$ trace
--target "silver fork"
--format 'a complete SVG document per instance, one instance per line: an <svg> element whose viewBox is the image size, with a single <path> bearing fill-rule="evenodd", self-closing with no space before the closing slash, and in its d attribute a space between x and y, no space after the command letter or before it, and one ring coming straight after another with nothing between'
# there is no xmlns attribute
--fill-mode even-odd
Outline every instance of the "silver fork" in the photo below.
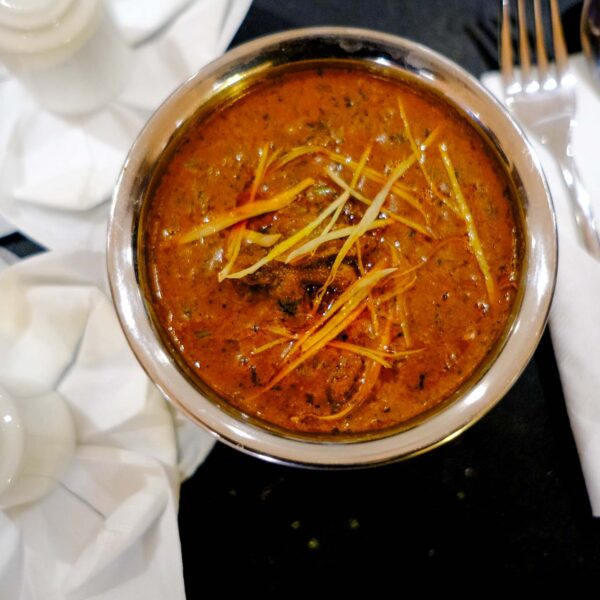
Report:
<svg viewBox="0 0 600 600"><path fill-rule="evenodd" d="M547 146L556 160L569 193L576 223L585 247L591 255L600 261L600 240L588 194L580 181L573 157L571 142L571 131L576 109L574 85L575 79L568 69L567 53L557 1L550 0L550 10L555 61L555 65L550 65L545 46L544 28L540 0L533 0L537 65L532 65L528 36L525 0L518 0L518 14L520 73L515 73L511 37L510 0L502 0L502 21L500 47L500 59L506 102L509 109L521 123L527 127L543 145Z"/></svg>

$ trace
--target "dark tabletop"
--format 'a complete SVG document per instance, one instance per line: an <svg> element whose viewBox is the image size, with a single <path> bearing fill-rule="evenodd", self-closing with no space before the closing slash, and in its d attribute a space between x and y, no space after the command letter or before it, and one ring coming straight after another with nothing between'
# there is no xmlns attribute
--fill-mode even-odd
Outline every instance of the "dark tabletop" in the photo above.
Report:
<svg viewBox="0 0 600 600"><path fill-rule="evenodd" d="M218 443L196 474L182 485L179 517L186 589L189 599L203 598L219 589L227 598L234 593L280 595L366 590L402 593L401 584L418 582L420 589L450 581L469 585L474 576L497 575L575 575L579 579L600 573L600 522L592 516L566 411L548 330L531 362L512 390L485 418L453 441L422 456L394 465L354 471L313 471L269 464ZM497 1L490 0L255 0L232 45L278 30L315 25L344 25L368 27L390 32L421 42L449 57L478 77L484 70L496 68ZM580 50L577 36L580 1L560 1L571 52ZM16 233L0 242L21 256L40 250Z"/></svg>

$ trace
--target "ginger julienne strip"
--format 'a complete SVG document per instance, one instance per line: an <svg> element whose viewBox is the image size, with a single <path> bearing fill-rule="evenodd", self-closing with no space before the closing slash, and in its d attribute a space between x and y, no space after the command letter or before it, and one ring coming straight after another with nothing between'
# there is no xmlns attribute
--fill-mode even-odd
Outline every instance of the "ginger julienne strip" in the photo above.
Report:
<svg viewBox="0 0 600 600"><path fill-rule="evenodd" d="M227 254L228 261L224 268L218 274L219 281L225 279L233 267L241 249L242 240L245 238L246 226L247 221L245 220L236 224L230 233L227 245ZM266 143L260 150L258 164L256 168L248 200L250 204L254 202L259 187L263 179L267 163L269 152L269 147Z"/></svg>
<svg viewBox="0 0 600 600"><path fill-rule="evenodd" d="M276 211L288 205L300 194L315 183L313 178L307 178L294 186L266 200L258 201L242 205L214 217L209 222L194 228L178 237L177 240L179 244L184 244L192 242L225 229L241 221L267 213Z"/></svg>
<svg viewBox="0 0 600 600"><path fill-rule="evenodd" d="M446 144L440 144L439 150L448 175L458 208L464 220L471 249L478 263L484 278L490 304L493 305L496 298L496 286L478 234L474 219L457 178L456 173L450 158Z"/></svg>
<svg viewBox="0 0 600 600"><path fill-rule="evenodd" d="M401 177L414 162L414 155L403 161L395 167L385 184L375 197L373 201L368 207L361 219L356 230L347 238L337 255L333 264L328 278L317 295L314 304L315 308L319 305L323 296L333 281L340 265L350 249L360 237L377 218L391 188L397 179Z"/></svg>

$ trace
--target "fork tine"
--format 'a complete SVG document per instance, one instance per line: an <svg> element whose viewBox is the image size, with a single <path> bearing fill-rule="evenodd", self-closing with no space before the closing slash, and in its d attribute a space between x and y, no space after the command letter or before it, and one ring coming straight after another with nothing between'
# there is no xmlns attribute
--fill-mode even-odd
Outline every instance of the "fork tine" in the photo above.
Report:
<svg viewBox="0 0 600 600"><path fill-rule="evenodd" d="M514 81L513 56L511 34L510 11L510 0L502 0L502 14L500 54L500 61L502 74L504 81L506 87L510 86Z"/></svg>
<svg viewBox="0 0 600 600"><path fill-rule="evenodd" d="M525 85L531 82L531 67L530 50L528 38L527 23L527 16L525 6L525 0L518 0L518 14L519 36L519 52L521 67L521 72L522 84Z"/></svg>
<svg viewBox="0 0 600 600"><path fill-rule="evenodd" d="M564 37L559 8L556 0L550 0L552 31L555 59L557 68L557 72L560 78L567 70L567 51Z"/></svg>
<svg viewBox="0 0 600 600"><path fill-rule="evenodd" d="M535 26L536 48L538 73L542 83L546 78L548 71L548 60L545 45L544 28L540 0L534 0L534 16Z"/></svg>

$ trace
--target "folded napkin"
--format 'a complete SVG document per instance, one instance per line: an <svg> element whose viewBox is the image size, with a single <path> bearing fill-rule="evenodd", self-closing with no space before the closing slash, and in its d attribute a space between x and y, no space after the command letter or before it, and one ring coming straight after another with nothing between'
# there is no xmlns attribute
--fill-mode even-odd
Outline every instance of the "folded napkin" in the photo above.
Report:
<svg viewBox="0 0 600 600"><path fill-rule="evenodd" d="M51 253L34 257L3 270L0 274L0 386L17 400L57 391L65 401L74 420L76 439L75 455L54 489L40 500L0 511L0 597L13 600L78 599L113 600L185 598L177 517L179 482L203 460L213 445L213 438L188 423L188 429L178 430L176 419L156 388L150 383L130 351L105 292L105 263L103 254L83 251L69 254Z"/></svg>
<svg viewBox="0 0 600 600"><path fill-rule="evenodd" d="M126 40L133 45L137 45L150 38L163 28L167 26L188 7L196 0L151 0L145 0L143 10L140 10L140 0L107 0L108 5Z"/></svg>
<svg viewBox="0 0 600 600"><path fill-rule="evenodd" d="M67 249L78 248L99 249L104 248L108 201L129 147L150 115L171 92L201 67L224 52L248 10L251 0L177 0L167 3L162 0L149 0L142 3L131 0L110 0L117 23L122 26L126 37L136 43L128 83L117 98L97 113L78 117L59 117L40 110L16 81L9 79L0 82L0 103L4 117L0 121L0 214L28 236L50 249Z"/></svg>
<svg viewBox="0 0 600 600"><path fill-rule="evenodd" d="M531 136L530 137L539 154L554 202L557 216L559 239L559 259L557 284L550 316L550 329L567 408L584 475L594 516L600 516L600 363L597 352L600 336L600 311L597 306L600 295L600 264L588 255L579 239L567 192L556 163L548 151ZM573 136L573 151L582 180L590 195L596 218L600 220L600 173L597 162L597 144L600 137L600 94L582 55L571 58L570 64L577 81L577 124ZM497 72L483 75L482 81L498 98L503 99L500 76Z"/></svg>

